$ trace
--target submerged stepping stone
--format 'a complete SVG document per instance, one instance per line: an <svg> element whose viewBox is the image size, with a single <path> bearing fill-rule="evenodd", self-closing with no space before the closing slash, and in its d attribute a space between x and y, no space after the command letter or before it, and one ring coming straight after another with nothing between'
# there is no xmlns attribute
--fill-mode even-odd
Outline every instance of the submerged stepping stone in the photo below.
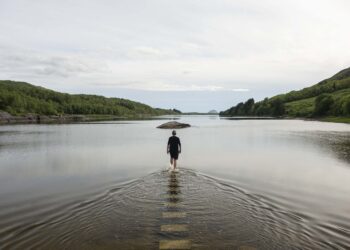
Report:
<svg viewBox="0 0 350 250"><path fill-rule="evenodd" d="M180 193L176 194L165 194L161 195L162 198L167 199L180 199L181 197Z"/></svg>
<svg viewBox="0 0 350 250"><path fill-rule="evenodd" d="M188 231L188 225L184 224L171 224L167 225L161 225L161 231L164 232L183 232Z"/></svg>
<svg viewBox="0 0 350 250"><path fill-rule="evenodd" d="M167 195L171 196L171 198L175 198L173 197L179 198L181 195L182 194L180 190L173 191L169 190L166 192L166 196Z"/></svg>
<svg viewBox="0 0 350 250"><path fill-rule="evenodd" d="M257 250L257 248L249 246L241 246L237 249L242 250Z"/></svg>
<svg viewBox="0 0 350 250"><path fill-rule="evenodd" d="M171 184L167 186L170 188L180 188L181 186L176 184L171 183Z"/></svg>
<svg viewBox="0 0 350 250"><path fill-rule="evenodd" d="M163 212L162 215L163 218L185 218L186 216L186 212Z"/></svg>
<svg viewBox="0 0 350 250"><path fill-rule="evenodd" d="M159 244L159 249L191 249L191 241L189 240L161 240Z"/></svg>
<svg viewBox="0 0 350 250"><path fill-rule="evenodd" d="M166 207L170 207L168 208L172 207L170 208L179 207L183 206L179 203L175 202L166 202L168 203L164 203L165 208Z"/></svg>

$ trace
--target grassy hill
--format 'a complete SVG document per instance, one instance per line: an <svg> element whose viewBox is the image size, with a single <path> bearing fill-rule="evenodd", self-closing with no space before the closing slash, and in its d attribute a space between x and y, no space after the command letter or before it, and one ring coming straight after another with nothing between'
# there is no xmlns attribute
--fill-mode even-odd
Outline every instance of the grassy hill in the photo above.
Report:
<svg viewBox="0 0 350 250"><path fill-rule="evenodd" d="M227 116L275 116L298 117L350 117L350 67L341 71L333 76L314 85L300 90L278 95L255 103L254 99L249 99L244 103L240 103L233 107L220 113L220 115Z"/></svg>
<svg viewBox="0 0 350 250"><path fill-rule="evenodd" d="M172 110L156 109L144 104L120 98L107 98L102 96L92 95L86 95L82 94L74 95L53 91L42 87L32 85L26 82L4 81L0 81L0 110L10 113L12 115L23 115L27 114L50 115L102 115L125 116L152 115L174 114L178 114L179 111Z"/></svg>

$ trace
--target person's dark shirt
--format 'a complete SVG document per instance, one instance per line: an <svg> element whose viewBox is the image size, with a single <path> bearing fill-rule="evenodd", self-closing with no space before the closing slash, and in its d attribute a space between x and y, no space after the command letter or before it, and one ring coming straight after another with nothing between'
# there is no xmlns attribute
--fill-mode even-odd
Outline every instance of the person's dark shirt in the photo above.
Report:
<svg viewBox="0 0 350 250"><path fill-rule="evenodd" d="M169 151L172 152L176 153L179 152L179 146L181 146L181 144L180 139L176 136L171 136L168 141Z"/></svg>

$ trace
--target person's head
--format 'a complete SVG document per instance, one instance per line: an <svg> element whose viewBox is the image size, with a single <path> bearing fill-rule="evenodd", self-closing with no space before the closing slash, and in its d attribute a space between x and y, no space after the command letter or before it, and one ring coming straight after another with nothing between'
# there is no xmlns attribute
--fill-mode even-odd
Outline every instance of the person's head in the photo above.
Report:
<svg viewBox="0 0 350 250"><path fill-rule="evenodd" d="M174 129L172 132L173 137L174 136L176 135L176 131Z"/></svg>

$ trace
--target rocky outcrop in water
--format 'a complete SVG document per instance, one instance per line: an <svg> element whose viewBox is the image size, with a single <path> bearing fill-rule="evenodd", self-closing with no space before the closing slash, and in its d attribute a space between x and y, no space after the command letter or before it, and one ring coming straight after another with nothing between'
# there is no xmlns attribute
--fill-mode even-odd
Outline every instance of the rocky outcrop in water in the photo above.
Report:
<svg viewBox="0 0 350 250"><path fill-rule="evenodd" d="M177 121L170 121L172 122L168 122L161 125L156 128L167 129L178 129L190 127L192 126L190 124L175 122Z"/></svg>

